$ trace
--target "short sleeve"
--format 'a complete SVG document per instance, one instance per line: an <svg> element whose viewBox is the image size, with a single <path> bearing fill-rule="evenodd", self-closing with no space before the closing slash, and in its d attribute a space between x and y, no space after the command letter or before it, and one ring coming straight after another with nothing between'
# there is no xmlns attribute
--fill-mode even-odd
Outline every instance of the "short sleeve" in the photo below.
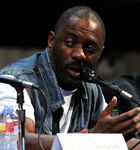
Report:
<svg viewBox="0 0 140 150"><path fill-rule="evenodd" d="M15 88L8 84L2 83L0 83L0 111L2 110L3 106L10 106L14 107L15 110L18 109L17 98L17 93L15 89ZM30 100L30 98L25 88L23 91L24 95L24 99L23 108L25 111L25 117L27 117L31 119L35 122L34 114L34 110Z"/></svg>

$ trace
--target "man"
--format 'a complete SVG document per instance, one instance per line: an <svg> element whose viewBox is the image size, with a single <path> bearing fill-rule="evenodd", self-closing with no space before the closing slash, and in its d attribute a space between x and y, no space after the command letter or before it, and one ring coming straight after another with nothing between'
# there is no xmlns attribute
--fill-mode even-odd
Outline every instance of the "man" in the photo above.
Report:
<svg viewBox="0 0 140 150"><path fill-rule="evenodd" d="M103 112L104 104L103 94L100 87L94 84L83 82L80 77L80 73L83 67L87 67L95 69L97 63L100 57L104 47L105 33L104 25L98 14L90 8L85 6L78 6L69 9L63 13L56 24L54 32L50 31L48 38L48 48L41 53L38 53L28 58L23 59L9 65L1 70L1 75L10 75L14 76L18 79L26 80L35 83L44 91L45 95L44 97L40 91L34 89L26 88L27 95L25 99L25 106L31 99L31 111L33 106L35 119L26 114L26 143L27 149L30 148L39 149L37 138L37 134L32 134L34 133L48 134L46 135L41 135L41 141L46 149L50 149L55 134L61 132L77 132L100 133L122 133L127 140L133 137L131 135L140 130L140 118L138 115L140 108L136 108L119 116L111 117L111 113L117 102L117 98L115 96Z"/></svg>

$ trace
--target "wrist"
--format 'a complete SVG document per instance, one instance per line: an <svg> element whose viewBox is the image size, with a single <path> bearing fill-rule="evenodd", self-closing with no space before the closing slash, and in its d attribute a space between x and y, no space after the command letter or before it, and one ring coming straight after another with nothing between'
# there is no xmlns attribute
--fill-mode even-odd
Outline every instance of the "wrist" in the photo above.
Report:
<svg viewBox="0 0 140 150"><path fill-rule="evenodd" d="M89 128L88 133L95 133L94 130L94 128L90 129Z"/></svg>

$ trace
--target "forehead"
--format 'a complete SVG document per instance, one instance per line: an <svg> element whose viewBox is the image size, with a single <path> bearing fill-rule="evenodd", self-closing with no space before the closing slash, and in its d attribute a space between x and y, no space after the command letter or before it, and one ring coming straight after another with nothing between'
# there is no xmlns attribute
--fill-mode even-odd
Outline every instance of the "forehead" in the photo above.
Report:
<svg viewBox="0 0 140 150"><path fill-rule="evenodd" d="M72 28L80 28L84 30L91 30L91 31L95 29L99 26L99 23L98 23L94 21L89 18L81 18L73 16L72 16L67 20L66 25Z"/></svg>
<svg viewBox="0 0 140 150"><path fill-rule="evenodd" d="M95 39L96 37L96 40L99 40L98 43L99 41L103 43L104 43L103 35L103 31L101 25L97 19L94 20L89 17L90 18L80 18L75 16L71 16L62 26L62 27L59 33L61 33L61 35L65 32L72 32L84 35L90 36L90 37Z"/></svg>

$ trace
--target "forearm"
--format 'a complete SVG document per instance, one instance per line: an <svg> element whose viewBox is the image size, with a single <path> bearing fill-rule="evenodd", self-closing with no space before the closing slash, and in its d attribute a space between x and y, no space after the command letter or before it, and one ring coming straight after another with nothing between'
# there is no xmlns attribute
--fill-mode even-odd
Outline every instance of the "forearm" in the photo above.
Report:
<svg viewBox="0 0 140 150"><path fill-rule="evenodd" d="M26 150L32 150L30 149L36 150L40 150L40 147L38 141L38 134L32 133L26 133L25 136L26 146ZM47 150L51 150L51 147L55 136L53 135L41 135L40 138L40 140L44 149Z"/></svg>

